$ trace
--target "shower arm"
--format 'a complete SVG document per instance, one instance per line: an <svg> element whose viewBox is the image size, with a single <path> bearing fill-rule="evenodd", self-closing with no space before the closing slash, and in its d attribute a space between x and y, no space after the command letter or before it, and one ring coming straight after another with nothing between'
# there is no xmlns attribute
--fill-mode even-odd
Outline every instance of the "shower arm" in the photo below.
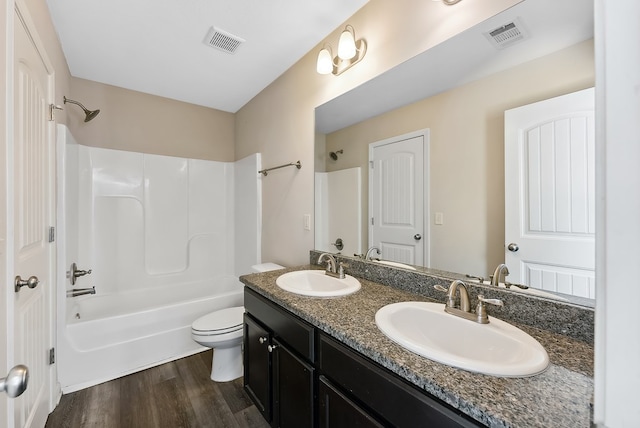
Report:
<svg viewBox="0 0 640 428"><path fill-rule="evenodd" d="M94 118L100 113L100 109L94 110L92 111L87 109L84 105L77 101L69 99L65 96L63 96L64 104L71 103L71 104L75 104L81 107L85 114L85 118L84 122L88 122ZM51 113L53 109L54 108L59 108L56 106L52 107L50 107Z"/></svg>

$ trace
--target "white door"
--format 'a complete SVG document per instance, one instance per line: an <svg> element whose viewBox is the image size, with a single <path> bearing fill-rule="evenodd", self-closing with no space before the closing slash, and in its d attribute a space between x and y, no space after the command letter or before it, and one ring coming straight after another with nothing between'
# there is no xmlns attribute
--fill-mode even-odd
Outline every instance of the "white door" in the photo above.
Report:
<svg viewBox="0 0 640 428"><path fill-rule="evenodd" d="M428 149L428 129L369 144L369 246L376 246L381 249L383 259L420 266L428 266L428 224L427 191L428 163L427 159Z"/></svg>
<svg viewBox="0 0 640 428"><path fill-rule="evenodd" d="M50 374L48 354L51 343L50 299L52 294L52 245L49 241L49 227L53 224L52 193L55 178L52 165L53 155L53 122L49 122L47 117L50 94L51 71L42 51L34 44L39 38L28 30L34 27L25 23L31 21L17 8L14 17L14 47L13 172L8 201L13 207L13 216L8 221L9 230L14 230L8 241L13 251L12 276L27 281L33 277L30 285L35 287L24 286L11 293L9 304L13 317L9 321L9 330L13 335L9 342L9 359L16 364L25 364L29 369L29 383L26 392L12 401L14 427L43 427L49 411L50 392L49 388Z"/></svg>
<svg viewBox="0 0 640 428"><path fill-rule="evenodd" d="M505 112L505 261L511 273L509 280L542 289L590 298L595 298L594 270L595 266L595 228L594 89L582 91L528 105Z"/></svg>

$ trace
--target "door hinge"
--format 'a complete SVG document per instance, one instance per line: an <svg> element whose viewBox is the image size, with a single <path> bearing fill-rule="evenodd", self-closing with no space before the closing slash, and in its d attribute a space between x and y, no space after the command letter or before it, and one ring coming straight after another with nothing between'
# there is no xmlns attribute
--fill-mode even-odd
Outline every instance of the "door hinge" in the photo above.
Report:
<svg viewBox="0 0 640 428"><path fill-rule="evenodd" d="M370 168L373 169L374 169L374 161L369 161L370 165Z"/></svg>
<svg viewBox="0 0 640 428"><path fill-rule="evenodd" d="M371 221L371 225L374 225L374 219L372 216Z"/></svg>
<svg viewBox="0 0 640 428"><path fill-rule="evenodd" d="M51 348L49 351L49 365L53 365L55 362L55 348Z"/></svg>
<svg viewBox="0 0 640 428"><path fill-rule="evenodd" d="M54 228L53 226L49 228L49 233L48 242L51 243L55 241L55 226Z"/></svg>

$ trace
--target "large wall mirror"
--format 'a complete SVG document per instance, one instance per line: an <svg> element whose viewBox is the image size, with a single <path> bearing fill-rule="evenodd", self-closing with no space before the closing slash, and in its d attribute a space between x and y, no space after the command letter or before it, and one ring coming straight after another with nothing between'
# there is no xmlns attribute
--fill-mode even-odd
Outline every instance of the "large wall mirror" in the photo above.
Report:
<svg viewBox="0 0 640 428"><path fill-rule="evenodd" d="M348 256L365 253L372 244L368 240L371 219L369 213L370 145L428 130L426 143L424 239L427 246L425 262L415 261L415 266L488 278L497 265L505 262L505 204L505 166L504 159L505 129L504 112L510 109L594 87L593 6L590 0L525 0L515 6L427 51L316 109L316 179L315 248L320 251L339 251ZM490 34L501 27L507 43L503 45ZM339 171L340 177L330 174Z"/></svg>

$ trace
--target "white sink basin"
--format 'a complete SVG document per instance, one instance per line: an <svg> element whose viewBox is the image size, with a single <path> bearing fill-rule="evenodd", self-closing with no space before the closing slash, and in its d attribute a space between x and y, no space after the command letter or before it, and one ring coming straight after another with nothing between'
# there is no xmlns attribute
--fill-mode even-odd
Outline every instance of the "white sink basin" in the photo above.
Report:
<svg viewBox="0 0 640 428"><path fill-rule="evenodd" d="M343 280L326 275L324 270L305 270L285 273L277 278L276 283L282 289L293 293L307 296L322 297L329 297L342 296L354 293L360 289L361 285L357 279L347 274Z"/></svg>
<svg viewBox="0 0 640 428"><path fill-rule="evenodd" d="M489 324L480 324L444 312L444 304L425 302L403 302L384 306L376 313L375 320L378 327L387 337L405 348L422 356L444 364L473 372L502 377L524 377L538 374L547 368L549 361L547 353L540 343L528 334L514 326L491 316Z"/></svg>
<svg viewBox="0 0 640 428"><path fill-rule="evenodd" d="M413 266L402 263L392 261L384 260L373 260L374 262L394 267L402 268L411 270L415 270L417 269Z"/></svg>

